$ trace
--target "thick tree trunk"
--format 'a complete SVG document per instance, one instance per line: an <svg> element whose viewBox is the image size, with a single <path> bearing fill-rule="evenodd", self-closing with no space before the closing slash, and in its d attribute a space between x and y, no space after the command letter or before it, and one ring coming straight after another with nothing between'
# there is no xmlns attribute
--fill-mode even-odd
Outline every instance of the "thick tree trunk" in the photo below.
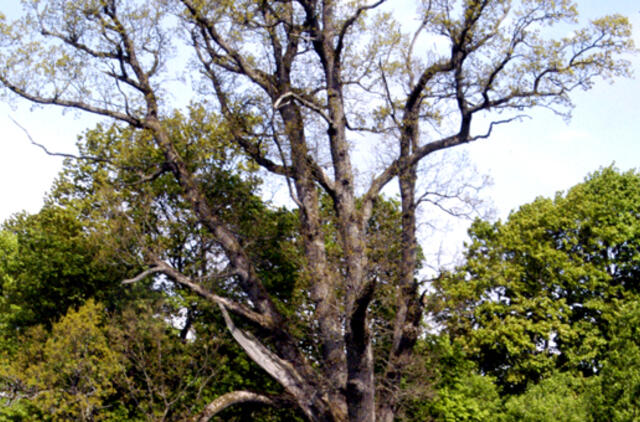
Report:
<svg viewBox="0 0 640 422"><path fill-rule="evenodd" d="M409 159L418 147L418 105L409 101L404 116L404 125L400 140L400 161L399 184L401 197L402 217L402 234L401 238L402 254L397 296L396 314L394 324L392 346L389 354L387 367L384 374L383 382L387 387L380 395L380 401L378 405L379 421L392 422L400 404L396 392L406 368L411 361L413 350L418 338L419 328L423 314L418 287L416 280L417 256L418 245L416 235L416 196L417 164L411 163Z"/></svg>

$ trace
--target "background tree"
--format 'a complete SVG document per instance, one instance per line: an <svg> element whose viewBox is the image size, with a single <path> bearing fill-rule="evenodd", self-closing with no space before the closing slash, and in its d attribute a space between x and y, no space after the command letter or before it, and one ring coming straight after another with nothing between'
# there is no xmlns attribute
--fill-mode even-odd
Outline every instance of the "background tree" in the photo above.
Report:
<svg viewBox="0 0 640 422"><path fill-rule="evenodd" d="M555 421L559 420L576 422L580 421L607 420L605 419L594 419L591 409L589 386L581 376L567 372L553 374L535 384L530 384L525 393L521 395L510 397L505 404L504 421Z"/></svg>
<svg viewBox="0 0 640 422"><path fill-rule="evenodd" d="M483 372L497 377L501 386L508 392L522 391L527 384L536 381L555 370L568 371L586 376L601 375L625 366L631 371L635 364L621 365L617 359L622 338L617 334L619 320L632 317L622 310L638 300L638 277L640 253L640 223L638 209L640 197L640 176L635 172L620 173L610 167L593 174L584 182L552 200L541 198L511 214L506 222L489 223L478 221L470 229L471 239L466 255L466 262L456 273L443 275L436 285L443 307L439 315L455 341L461 342ZM632 360L634 347L626 343Z"/></svg>
<svg viewBox="0 0 640 422"><path fill-rule="evenodd" d="M20 353L11 357L16 361L2 363L0 376L5 394L4 400L18 400L17 406L9 409L3 409L4 417L19 414L25 419L34 418L57 421L64 420L109 420L112 413L104 411L116 403L109 403L109 399L115 392L115 378L121 371L119 355L110 349L107 338L99 327L103 322L102 308L91 300L76 311L71 311L55 325L48 339L41 326L34 327L22 338L26 344ZM30 399L31 406L24 406L24 399Z"/></svg>
<svg viewBox="0 0 640 422"><path fill-rule="evenodd" d="M512 121L527 107L544 106L563 113L570 106L569 93L576 88L590 88L594 77L627 75L627 65L617 55L632 48L628 21L619 15L601 19L559 41L539 35L540 28L576 19L575 5L568 1L465 0L458 5L448 1L418 2L419 28L412 34L403 34L389 15L371 13L386 1L291 0L273 3L260 1L213 2L194 0L138 2L121 0L27 1L25 18L0 26L0 82L14 94L40 104L52 104L98 114L128 125L132 141L148 147L150 156L163 158L161 166L141 167L138 182L156 179L165 173L176 180L177 191L166 193L184 198L184 213L173 224L197 222L199 231L218 249L228 276L218 283L226 289L215 290L172 262L158 232L154 248L147 242L144 257L149 268L139 276L162 273L218 305L230 332L249 357L277 381L310 421L391 421L400 406L394 390L383 386L398 385L410 364L424 314L420 284L415 275L418 264L415 211L421 197L416 185L421 161L433 152L487 137L496 124ZM279 306L248 246L250 239L243 238L208 192L210 176L182 153L188 139L165 122L174 114L168 73L171 51L184 40L191 49L200 80L199 93L209 98L208 117L215 116L228 139L265 170L288 180L298 212L303 251L301 276L295 279L309 288L306 330L316 343L311 349L295 335L297 326ZM377 374L374 355L375 333L371 332L372 303L379 286L375 277L368 277L367 231L380 193L393 180L398 180L401 199L401 237L398 275L392 282L395 298L391 336L384 369ZM351 151L360 133L379 144L393 142L392 156L361 190ZM329 257L333 239L323 227L320 206L321 191L332 199L341 266L335 267ZM424 37L439 37L447 46L443 51L415 51ZM485 128L471 127L475 115L494 111L504 113ZM208 262L205 272L220 276L216 262ZM119 214L136 213L128 207Z"/></svg>
<svg viewBox="0 0 640 422"><path fill-rule="evenodd" d="M638 333L640 326L638 301L628 301L617 307L608 335L609 342L602 365L602 369L594 380L590 399L594 420L604 420L619 421L632 420L640 415L640 401L639 397L640 385L640 349Z"/></svg>
<svg viewBox="0 0 640 422"><path fill-rule="evenodd" d="M39 324L49 325L65 314L68 308L80 306L89 298L94 298L113 309L120 307L132 297L131 292L123 291L120 283L123 278L140 269L119 265L115 254L103 248L94 229L80 220L75 209L47 205L36 215L19 214L4 223L3 237L13 250L2 249L4 267L0 276L1 285L0 312L5 318L6 333Z"/></svg>

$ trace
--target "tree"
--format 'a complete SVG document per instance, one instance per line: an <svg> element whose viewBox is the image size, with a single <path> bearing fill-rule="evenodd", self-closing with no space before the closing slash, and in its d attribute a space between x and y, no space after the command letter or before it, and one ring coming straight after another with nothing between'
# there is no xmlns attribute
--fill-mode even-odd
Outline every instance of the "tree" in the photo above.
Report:
<svg viewBox="0 0 640 422"><path fill-rule="evenodd" d="M416 209L423 196L418 184L421 162L437 151L488 137L496 125L514 120L522 110L539 105L563 112L570 106L569 93L575 88L589 88L595 78L627 75L627 65L617 57L632 48L628 21L619 15L600 19L562 40L548 40L538 32L547 25L576 20L575 6L569 1L524 1L514 6L508 0L467 0L458 5L448 1L423 1L418 4L418 29L405 35L387 13L374 14L386 0L337 2L333 0L244 1L162 0L143 2L116 0L28 0L26 17L0 27L0 82L11 92L38 104L56 105L104 116L143 134L130 137L163 162L137 168L139 184L168 174L178 182L176 194L185 199L184 221L196 221L204 239L215 244L224 258L226 289L210 290L163 258L162 244L146 250L146 275L161 273L218 304L229 332L247 355L277 381L310 421L390 421L398 409L397 390L411 360L422 322L423 298L417 270ZM296 327L278 305L246 246L251 240L242 238L206 193L208 176L179 151L189 141L165 123L172 115L170 60L176 46L191 48L198 93L209 100L206 111L225 137L265 171L286 181L298 210L303 256L298 281L303 281L308 293L300 315L308 316L305 329L314 342L312 348L296 336ZM395 296L388 326L392 328L383 366L376 371L375 335L369 322L377 318L374 297L382 284L366 270L371 256L365 241L380 192L393 180L400 182L401 234L397 273L386 281ZM352 148L363 135L380 146L392 142L391 158L361 189ZM320 213L321 191L329 197L335 214L336 236L328 236ZM476 115L500 111L504 116L482 128L471 127ZM446 49L415 52L425 36L444 40ZM340 255L338 264L329 259L330 252Z"/></svg>
<svg viewBox="0 0 640 422"><path fill-rule="evenodd" d="M6 240L0 247L3 264L0 270L0 314L5 327L3 334L12 335L28 327L40 324L48 326L65 314L70 307L78 307L92 297L113 309L120 307L134 296L131 291L123 291L120 285L121 280L132 273L139 272L141 268L123 265L115 259L119 252L106 249L90 224L83 224L76 210L70 207L63 208L52 204L33 215L19 214L6 221L1 236Z"/></svg>
<svg viewBox="0 0 640 422"><path fill-rule="evenodd" d="M601 370L595 379L594 386L590 399L595 420L625 421L637 419L640 414L640 345L638 339L638 331L640 327L640 310L637 301L629 301L619 306L608 334L609 342L605 355Z"/></svg>
<svg viewBox="0 0 640 422"><path fill-rule="evenodd" d="M572 188L565 194L558 194L554 200L540 198L511 214L506 222L489 223L477 220L470 230L471 240L466 253L466 262L455 273L442 275L436 286L442 305L439 316L457 342L461 342L483 372L497 377L501 386L508 392L522 391L529 383L534 383L556 370L568 371L586 376L613 374L619 367L632 372L635 346L622 340L630 335L619 328L618 320L635 318L623 310L639 299L638 277L640 253L640 223L638 209L640 201L640 175L633 171L621 173L610 167L590 175L585 182ZM630 358L628 364L621 364L618 355L623 343Z"/></svg>
<svg viewBox="0 0 640 422"><path fill-rule="evenodd" d="M12 406L4 408L1 416L7 417L14 413L29 412L23 418L58 421L67 420L89 421L98 420L114 420L109 417L112 413L103 411L115 404L108 401L115 392L115 378L122 372L120 355L109 347L108 339L100 327L103 321L102 307L90 300L78 310L70 312L54 325L50 337L41 326L34 327L21 337L25 344L21 353L14 355L12 362L6 362L6 356L0 364L0 375L5 399L18 402Z"/></svg>
<svg viewBox="0 0 640 422"><path fill-rule="evenodd" d="M565 372L555 374L536 384L531 384L524 394L512 397L506 401L504 421L525 421L529 422L540 421L555 421L559 420L576 422L593 420L588 400L590 398L583 377Z"/></svg>
<svg viewBox="0 0 640 422"><path fill-rule="evenodd" d="M197 221L184 214L185 202L178 194L179 186L173 178L164 176L144 184L138 184L135 169L163 164L138 142L131 142L131 137L141 135L116 127L106 128L99 126L79 138L78 146L82 155L102 157L111 164L68 161L49 197L49 205L72 210L80 226L95 227L105 231L92 233L108 256L116 255L122 265L136 267L144 255L158 254L187 277L172 280L161 277L147 277L155 290L162 290L168 304L154 312L168 320L179 318L179 310L186 311L186 322L180 333L183 338L197 327L206 328L195 333L199 348L201 336L218 338L219 319L212 316L208 307L190 293L188 279L195 279L210 291L224 291L226 295L243 294L227 284L228 269L211 266L220 252L216 244L207 239ZM201 107L193 107L188 116L176 116L167 123L171 130L184 134L197 133L192 139L198 142L179 145L181 154L189 157L190 164L207 176L201 183L210 203L246 243L246 249L279 310L288 318L287 322L300 342L313 351L317 340L303 329L309 324L308 306L304 292L305 278L299 277L301 241L296 213L283 209L271 209L253 193L260 183L251 172L243 171L248 165L212 132ZM368 277L379 279L379 286L373 301L377 317L372 320L372 330L376 336L375 351L385 352L390 346L392 329L389 316L393 311L393 281L399 267L400 223L399 202L380 198L375 204L369 224L367 247L373 258L367 268ZM330 262L340 267L341 252L337 239L335 214L329 197L323 196L321 204L322 224L330 246L328 255ZM427 371L414 364L411 378L403 381L402 400L420 400L429 385L419 377ZM243 376L242 365L230 368L238 380L252 378L264 390L267 383L261 378ZM172 355L185 348L179 345L170 346L172 340L167 338L168 345L160 355ZM136 408L150 408L163 400L151 400L147 394ZM215 355L222 361L235 353L225 348ZM135 389L145 388L148 381L140 376L143 385L134 382ZM157 369L143 368L146 373L161 373ZM378 357L377 367L384 367L385 362ZM218 374L216 388L223 388ZM129 244L132 237L138 239L137 245ZM163 381L154 379L153 384L165 385ZM144 351L145 355L154 356L153 351ZM216 408L217 400L206 408ZM240 392L239 396L251 396L246 392ZM171 400L171 407L175 409L177 403ZM158 322L146 331L162 324ZM236 387L247 382L235 382ZM122 208L131 210L124 215ZM269 403L278 401L270 397Z"/></svg>

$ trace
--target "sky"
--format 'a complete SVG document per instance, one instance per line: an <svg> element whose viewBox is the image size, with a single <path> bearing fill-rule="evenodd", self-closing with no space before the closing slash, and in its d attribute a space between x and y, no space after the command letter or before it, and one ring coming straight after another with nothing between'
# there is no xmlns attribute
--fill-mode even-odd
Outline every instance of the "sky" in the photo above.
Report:
<svg viewBox="0 0 640 422"><path fill-rule="evenodd" d="M490 175L495 183L484 193L492 199L498 217L505 218L511 210L540 196L552 196L558 191L563 191L582 181L588 173L613 163L621 170L638 168L640 163L640 54L630 57L637 78L617 80L613 85L599 80L591 91L577 92L572 96L575 106L572 119L568 123L549 111L539 110L530 113L531 119L499 127L490 138L466 147L472 161L481 173ZM31 145L27 136L11 119L25 127L33 139L55 151L74 152L77 136L85 129L94 126L99 120L89 115L70 112L64 114L58 108L44 108L34 109L27 103L0 99L0 221L19 211L37 212L62 163L61 159L48 156L41 150ZM612 13L620 13L629 17L634 25L635 45L640 47L640 6L636 0L585 0L580 2L579 9L584 20ZM15 15L19 0L3 0L0 11L9 16ZM404 0L396 0L400 8ZM409 16L408 10L400 10Z"/></svg>

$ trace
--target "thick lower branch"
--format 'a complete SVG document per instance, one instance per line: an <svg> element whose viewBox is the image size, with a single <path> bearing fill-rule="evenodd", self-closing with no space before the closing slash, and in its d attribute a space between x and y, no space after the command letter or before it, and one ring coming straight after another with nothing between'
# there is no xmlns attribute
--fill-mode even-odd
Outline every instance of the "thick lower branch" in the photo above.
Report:
<svg viewBox="0 0 640 422"><path fill-rule="evenodd" d="M226 326L235 340L253 361L263 369L284 388L287 393L291 395L300 408L311 421L329 421L333 420L331 405L323 399L317 385L310 379L303 377L293 365L281 358L271 351L252 335L236 327L224 305L219 304Z"/></svg>
<svg viewBox="0 0 640 422"><path fill-rule="evenodd" d="M246 391L234 391L225 394L217 398L205 407L203 411L192 419L191 422L207 422L214 416L228 407L236 404L249 403L261 403L267 405L274 405L274 400L266 396Z"/></svg>

